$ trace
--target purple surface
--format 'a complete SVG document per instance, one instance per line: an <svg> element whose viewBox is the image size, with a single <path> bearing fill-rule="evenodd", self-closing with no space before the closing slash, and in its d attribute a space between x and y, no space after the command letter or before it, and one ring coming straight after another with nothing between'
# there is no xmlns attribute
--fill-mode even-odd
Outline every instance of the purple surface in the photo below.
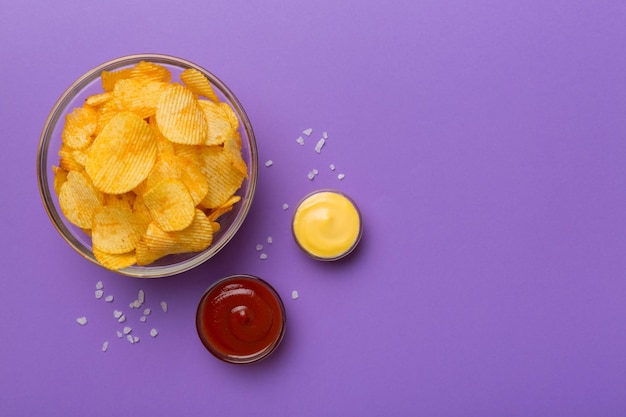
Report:
<svg viewBox="0 0 626 417"><path fill-rule="evenodd" d="M0 9L0 90L2 215L0 301L0 416L242 415L621 416L626 413L626 54L626 8L621 1L552 1L260 2L256 7L242 1L34 2L6 2ZM68 85L85 71L113 57L139 52L156 52L182 56L214 72L235 91L250 116L257 136L261 163L274 160L272 168L261 166L257 197L240 233L219 256L191 272L172 278L146 281L119 276L87 263L66 245L47 219L36 187L35 158L39 134L50 108ZM288 326L285 342L273 356L254 366L238 367L219 362L204 350L195 333L194 312L201 294L216 278L238 272L257 274L273 284L286 302ZM367 227L358 251L342 263L314 262L298 252L289 232L291 209L302 195L321 187L337 187L359 202ZM141 343L133 345L117 338L113 309L123 310ZM141 312L127 308L142 288L153 311L146 323L139 323ZM97 281L116 299L110 304L93 297ZM324 130L330 138L319 156L312 148ZM315 131L302 148L294 141L308 127ZM273 237L264 247L269 259L260 260L255 245ZM305 174L315 167L321 172L312 182ZM84 315L90 323L80 327L74 319ZM169 312L159 310L160 300L168 301ZM154 339L147 334L153 326L160 334Z"/></svg>

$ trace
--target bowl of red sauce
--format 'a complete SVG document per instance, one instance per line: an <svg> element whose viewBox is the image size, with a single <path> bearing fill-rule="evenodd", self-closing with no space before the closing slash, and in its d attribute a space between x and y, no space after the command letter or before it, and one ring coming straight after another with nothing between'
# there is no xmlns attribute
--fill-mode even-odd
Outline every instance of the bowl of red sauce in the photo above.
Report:
<svg viewBox="0 0 626 417"><path fill-rule="evenodd" d="M232 275L216 281L202 296L196 313L196 325L199 337L206 349L220 360L230 363L243 364L256 362L268 356L280 345L285 332L286 318L284 305L279 295L270 284L260 278L250 275Z"/></svg>

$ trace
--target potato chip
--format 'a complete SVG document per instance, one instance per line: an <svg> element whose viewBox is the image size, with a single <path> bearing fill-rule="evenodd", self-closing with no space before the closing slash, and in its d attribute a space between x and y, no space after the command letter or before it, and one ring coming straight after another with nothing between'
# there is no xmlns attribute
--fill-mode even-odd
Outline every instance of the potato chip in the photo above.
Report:
<svg viewBox="0 0 626 417"><path fill-rule="evenodd" d="M209 186L207 181L199 167L193 161L173 154L163 154L158 158L156 163L147 180L146 185L148 189L165 179L170 178L179 179L184 184L192 198L194 207L206 196Z"/></svg>
<svg viewBox="0 0 626 417"><path fill-rule="evenodd" d="M113 99L117 100L116 105L126 111L130 111L135 113L143 119L149 118L155 114L157 104L162 93L168 88L169 84L158 81L147 81L143 79L130 78L118 81L115 86L113 92Z"/></svg>
<svg viewBox="0 0 626 417"><path fill-rule="evenodd" d="M208 134L203 144L206 145L219 145L223 144L225 140L233 135L234 131L228 117L220 105L208 100L199 100L198 103L204 114L208 128Z"/></svg>
<svg viewBox="0 0 626 417"><path fill-rule="evenodd" d="M70 148L81 149L87 146L91 143L92 137L96 130L97 124L97 117L96 112L91 106L83 106L85 107L75 108L70 114L66 115L66 122L62 132L62 139L64 144Z"/></svg>
<svg viewBox="0 0 626 417"><path fill-rule="evenodd" d="M180 84L171 84L160 96L156 110L156 121L164 137L175 143L195 145L202 144L206 141L208 134L208 128L206 119L192 92Z"/></svg>
<svg viewBox="0 0 626 417"><path fill-rule="evenodd" d="M130 207L116 206L104 206L96 212L93 218L92 229L92 239L93 247L103 252L111 254L123 254L134 250L143 235L146 228L144 224L134 214Z"/></svg>
<svg viewBox="0 0 626 417"><path fill-rule="evenodd" d="M183 71L180 76L181 81L195 94L202 96L217 103L219 100L206 76L199 71L193 68L190 68Z"/></svg>
<svg viewBox="0 0 626 417"><path fill-rule="evenodd" d="M111 71L102 71L101 75L102 85L103 90L106 92L112 91L118 80L130 78L132 73L132 68L126 68L121 70Z"/></svg>
<svg viewBox="0 0 626 417"><path fill-rule="evenodd" d="M130 76L133 78L138 79L149 82L150 81L155 81L168 83L172 81L172 76L169 70L165 67L161 65L154 63L145 61L141 61L131 68L130 72Z"/></svg>
<svg viewBox="0 0 626 417"><path fill-rule="evenodd" d="M129 112L123 112L116 115L96 138L89 149L87 162L85 168L96 188L107 193L120 194L131 190L144 180L148 175L156 160L156 135L150 126L136 114Z"/></svg>
<svg viewBox="0 0 626 417"><path fill-rule="evenodd" d="M233 130L233 131L237 131L239 128L239 120L236 114L232 108L228 103L224 102L220 102L219 105L229 121Z"/></svg>
<svg viewBox="0 0 626 417"><path fill-rule="evenodd" d="M234 168L236 169L247 178L247 166L242 156L240 139L238 135L236 135L228 138L224 143L224 151L228 156Z"/></svg>
<svg viewBox="0 0 626 417"><path fill-rule="evenodd" d="M58 154L60 157L59 164L61 168L67 171L75 170L76 171L83 171L87 160L87 155L85 150L79 149L74 149L62 144Z"/></svg>
<svg viewBox="0 0 626 417"><path fill-rule="evenodd" d="M136 263L136 256L134 250L127 253L121 254L111 254L103 252L96 248L93 248L93 252L96 259L103 266L111 270L119 270L131 266Z"/></svg>
<svg viewBox="0 0 626 417"><path fill-rule="evenodd" d="M218 207L222 205L240 188L245 176L243 173L232 164L230 152L219 146L210 146L202 148L199 157L201 162L199 165L209 184L209 190L207 194L200 204L202 207L210 209Z"/></svg>
<svg viewBox="0 0 626 417"><path fill-rule="evenodd" d="M113 98L113 94L110 92L106 92L104 93L96 94L88 97L85 102L86 105L93 107L98 107L104 104Z"/></svg>
<svg viewBox="0 0 626 417"><path fill-rule="evenodd" d="M202 211L196 209L192 223L186 228L180 231L170 232L166 232L159 228L155 223L151 223L137 246L136 252L137 262L138 265L147 265L165 256L172 254L192 252L199 252L209 247L212 242L213 232L212 225Z"/></svg>
<svg viewBox="0 0 626 417"><path fill-rule="evenodd" d="M104 205L110 207L124 207L130 209L132 209L134 205L134 200L136 199L136 195L133 191L122 194L104 194Z"/></svg>
<svg viewBox="0 0 626 417"><path fill-rule="evenodd" d="M80 228L91 229L93 217L96 211L102 207L104 203L104 197L102 193L95 188L89 179L83 172L77 171L69 171L65 182L61 185L59 195L59 204L62 211L66 218L72 223Z"/></svg>
<svg viewBox="0 0 626 417"><path fill-rule="evenodd" d="M161 229L167 232L181 230L187 227L193 221L195 208L192 198L184 184L180 180L173 178L168 178L148 189L143 196L144 203L148 209L153 220Z"/></svg>
<svg viewBox="0 0 626 417"><path fill-rule="evenodd" d="M57 195L59 195L61 187L65 182L67 178L68 171L56 166L53 166L52 169L54 174L53 187Z"/></svg>

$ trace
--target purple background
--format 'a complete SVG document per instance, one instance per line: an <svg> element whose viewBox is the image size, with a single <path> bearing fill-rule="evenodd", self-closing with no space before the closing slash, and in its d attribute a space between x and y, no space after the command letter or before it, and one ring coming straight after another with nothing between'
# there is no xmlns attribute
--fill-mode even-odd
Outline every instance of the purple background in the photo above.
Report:
<svg viewBox="0 0 626 417"><path fill-rule="evenodd" d="M4 2L0 8L0 90L2 218L0 300L0 416L243 415L308 416L334 415L521 416L622 416L626 414L626 10L624 1L490 1L434 0L395 2L357 1L234 1L24 1ZM187 58L212 71L235 91L248 113L257 135L261 163L273 159L273 167L261 166L256 200L240 233L218 256L191 272L168 279L140 280L119 276L89 264L64 243L47 218L37 190L35 160L39 135L50 108L69 84L92 67L120 55L153 51ZM288 327L283 346L264 362L242 368L218 362L203 347L195 334L194 313L202 291L219 277L238 272L260 275L274 285L287 305ZM302 195L321 187L337 187L358 201L365 220L365 233L358 251L341 263L313 262L298 251L289 232L290 211ZM123 310L141 343L134 345L117 338L113 309ZM153 313L141 324L139 311L127 308L142 288ZM116 300L109 304L93 296L98 280ZM319 156L312 147L325 130L330 138ZM315 129L304 147L294 142L305 128ZM273 236L263 261L254 246ZM314 167L321 173L311 182L305 174ZM74 319L86 315L90 323L81 328ZM170 304L167 314L158 309L162 299ZM155 339L147 335L152 326L160 332Z"/></svg>

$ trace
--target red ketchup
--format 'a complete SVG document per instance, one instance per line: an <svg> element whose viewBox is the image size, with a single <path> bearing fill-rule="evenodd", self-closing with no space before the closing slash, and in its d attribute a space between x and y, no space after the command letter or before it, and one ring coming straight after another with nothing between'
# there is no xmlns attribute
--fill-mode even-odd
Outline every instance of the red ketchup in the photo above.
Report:
<svg viewBox="0 0 626 417"><path fill-rule="evenodd" d="M196 322L198 334L205 347L216 357L229 363L250 363L262 359L271 353L281 342L285 329L285 313L282 301L274 289L262 279L248 275L236 275L221 279L211 286L203 296L197 309Z"/></svg>

